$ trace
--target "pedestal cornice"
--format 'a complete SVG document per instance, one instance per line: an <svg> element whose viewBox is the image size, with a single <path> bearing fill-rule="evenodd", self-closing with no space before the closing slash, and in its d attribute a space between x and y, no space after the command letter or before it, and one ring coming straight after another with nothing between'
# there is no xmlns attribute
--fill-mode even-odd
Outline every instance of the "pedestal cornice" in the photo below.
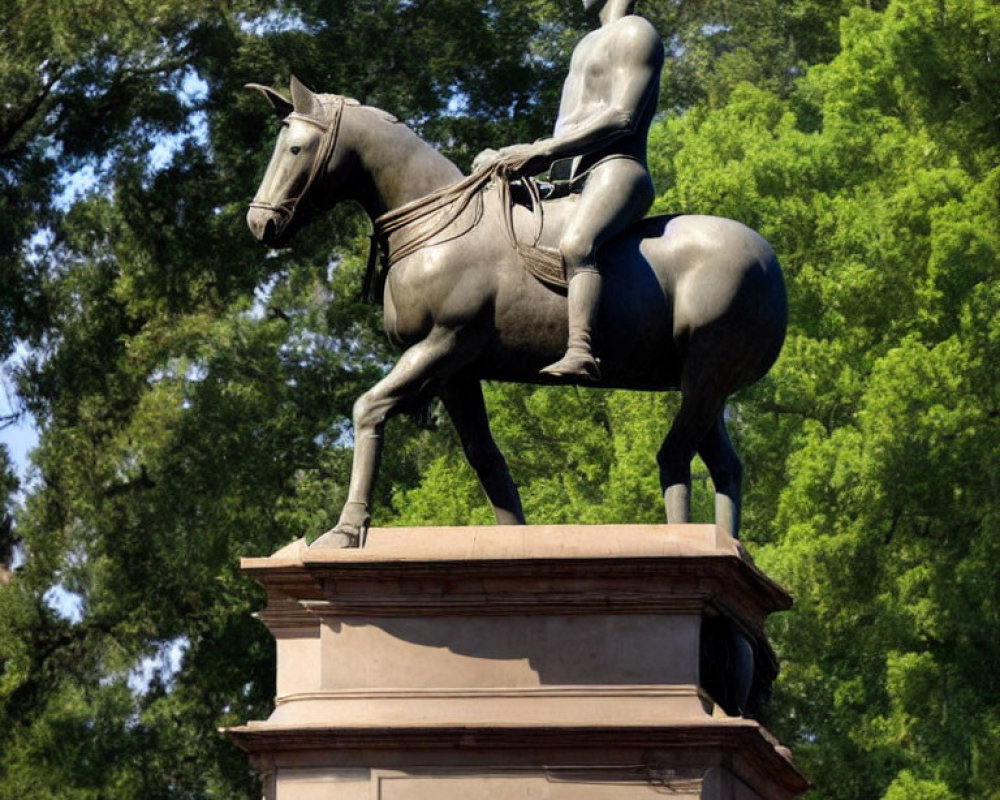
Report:
<svg viewBox="0 0 1000 800"><path fill-rule="evenodd" d="M565 525L371 529L366 548L358 550L311 549L300 539L267 558L243 558L240 567L267 589L271 607L260 616L268 624L291 624L304 610L318 614L389 616L484 614L697 613L712 603L745 618L746 623L760 631L768 614L791 607L791 597L755 567L743 547L713 525ZM282 605L282 599L294 600L295 607Z"/></svg>

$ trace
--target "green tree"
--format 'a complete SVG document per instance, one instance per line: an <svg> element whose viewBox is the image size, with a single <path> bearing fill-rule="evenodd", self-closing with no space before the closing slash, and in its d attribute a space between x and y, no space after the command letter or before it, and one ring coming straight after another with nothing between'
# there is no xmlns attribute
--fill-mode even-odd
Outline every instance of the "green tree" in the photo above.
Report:
<svg viewBox="0 0 1000 800"><path fill-rule="evenodd" d="M0 78L6 99L2 115L4 225L0 355L22 340L29 354L15 370L19 400L38 422L41 441L33 457L37 477L16 520L23 562L0 596L0 798L253 796L245 757L218 735L217 726L267 716L273 691L273 647L265 630L250 617L260 593L237 573L239 555L269 553L284 542L328 527L343 497L349 462L349 413L354 397L383 371L389 357L373 311L356 303L363 237L356 218L342 212L301 239L294 250L269 255L252 242L242 218L276 132L261 99L241 88L249 80L285 85L292 71L320 90L342 91L394 110L460 160L486 144L541 135L557 90L552 63L564 58L568 27L581 13L547 3L444 1L430 4L319 2L276 4L249 1L230 4L183 2L13 4L6 12ZM404 421L397 428L404 455L388 467L380 493L387 506L394 486L414 483L421 431Z"/></svg>
<svg viewBox="0 0 1000 800"><path fill-rule="evenodd" d="M670 188L661 199L661 208L717 212L743 219L766 233L781 255L789 281L793 323L782 359L771 376L740 405L742 447L752 465L746 531L761 564L797 596L797 609L775 621L774 634L784 666L774 715L776 727L818 784L815 797L996 797L998 684L988 665L998 656L997 481L994 467L1000 448L996 307L1000 262L997 36L1000 14L993 3L890 2L884 12L856 9L841 23L841 52L829 63L809 70L790 97L746 85L734 87L725 106L668 119L658 138L659 168Z"/></svg>
<svg viewBox="0 0 1000 800"><path fill-rule="evenodd" d="M565 58L583 23L578 2L435 0L431 2L95 2L9 5L0 50L1 156L0 356L22 339L30 355L17 372L19 399L40 423L37 477L15 522L25 562L0 592L0 798L249 797L254 791L244 758L215 733L216 726L266 716L274 685L270 637L249 615L261 597L235 570L238 559L326 529L342 501L349 470L349 406L390 362L374 310L355 303L364 237L355 215L338 211L282 253L264 254L251 242L241 218L275 134L260 99L240 90L247 80L283 85L292 71L319 91L341 91L397 113L464 166L481 147L541 136L551 125ZM787 270L794 324L773 375L731 404L732 427L747 465L746 536L760 563L791 589L799 602L772 629L784 665L772 722L827 798L994 797L1000 757L997 662L997 500L1000 226L999 11L987 0L816 3L810 0L740 4L692 0L644 6L673 46L650 155L663 210L723 214L754 225L774 243ZM493 424L535 522L657 521L663 515L653 458L677 403L662 395L489 386ZM432 435L405 419L391 423L392 453L378 485L377 524L489 522L489 513L448 424ZM709 519L712 491L696 467L696 516ZM94 178L63 188L69 174Z"/></svg>
<svg viewBox="0 0 1000 800"><path fill-rule="evenodd" d="M993 3L899 0L878 8L855 8L841 20L839 50L831 60L787 81L745 83L706 72L697 104L667 116L651 134L651 163L661 194L656 209L720 214L743 220L772 240L786 269L793 321L782 358L767 380L735 399L730 410L739 447L748 465L745 535L759 562L797 596L795 611L775 619L772 631L783 665L771 722L817 784L816 798L997 797L999 686L994 669L1000 637L997 458L1000 454L1000 406L996 310L1000 305L1000 164L998 44L1000 12ZM668 414L651 407L636 425L612 414L619 398L597 392L590 404L567 392L536 401L498 387L490 391L496 433L525 489L525 506L538 522L640 520L660 512L652 458ZM467 471L461 472L464 490L441 505L459 458L440 455L420 488L408 491L399 506L425 522L444 507L451 522L486 519ZM631 495L615 495L614 475L620 472ZM726 91L708 91L716 79Z"/></svg>

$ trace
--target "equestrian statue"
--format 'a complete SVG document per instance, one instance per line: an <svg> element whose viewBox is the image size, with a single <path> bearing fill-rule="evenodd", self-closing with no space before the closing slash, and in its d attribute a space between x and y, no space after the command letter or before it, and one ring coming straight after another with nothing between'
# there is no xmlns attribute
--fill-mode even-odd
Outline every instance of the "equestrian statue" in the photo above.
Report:
<svg viewBox="0 0 1000 800"><path fill-rule="evenodd" d="M365 288L383 303L385 331L405 351L389 373L353 405L354 457L347 500L336 526L313 543L313 548L362 546L370 520L370 501L382 451L384 425L390 417L439 397L456 427L464 449L500 524L525 523L518 492L491 433L481 389L482 379L537 384L571 384L641 390L680 389L682 402L657 457L668 523L690 522L690 463L696 452L708 467L715 489L715 522L732 535L738 535L743 466L727 434L723 414L728 396L762 378L778 356L786 333L787 307L783 276L773 250L761 236L736 220L684 214L643 218L655 196L646 163L646 138L656 107L664 47L653 26L633 13L634 0L584 0L585 7L598 11L601 26L583 38L573 52L552 137L480 153L469 176L388 113L339 95L315 94L293 77L290 101L273 89L253 83L284 121L268 168L246 217L252 233L268 247L285 247L305 220L299 206L321 211L345 200L359 203L373 221L373 248ZM548 181L534 179L548 170Z"/></svg>

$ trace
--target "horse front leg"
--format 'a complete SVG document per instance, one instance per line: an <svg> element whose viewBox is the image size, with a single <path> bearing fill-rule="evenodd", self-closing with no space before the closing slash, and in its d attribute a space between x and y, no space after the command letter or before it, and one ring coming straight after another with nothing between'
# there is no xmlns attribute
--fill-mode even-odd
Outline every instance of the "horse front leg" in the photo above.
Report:
<svg viewBox="0 0 1000 800"><path fill-rule="evenodd" d="M384 427L389 418L428 396L437 382L446 378L460 355L453 330L435 328L425 339L407 350L387 375L370 390L359 397L353 407L354 443L353 462L347 500L335 527L317 539L311 547L363 547L369 525L371 496L381 460Z"/></svg>
<svg viewBox="0 0 1000 800"><path fill-rule="evenodd" d="M462 374L445 383L440 392L442 401L458 432L466 458L474 470L495 514L498 524L524 524L525 520L518 492L503 456L496 444L491 432L479 378L468 374Z"/></svg>

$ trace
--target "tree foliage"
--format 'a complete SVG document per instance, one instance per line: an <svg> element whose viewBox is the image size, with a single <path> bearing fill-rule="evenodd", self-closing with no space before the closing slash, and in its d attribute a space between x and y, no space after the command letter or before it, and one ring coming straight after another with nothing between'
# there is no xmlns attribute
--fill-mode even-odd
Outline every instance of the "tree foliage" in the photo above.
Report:
<svg viewBox="0 0 1000 800"><path fill-rule="evenodd" d="M841 23L841 48L835 58L808 71L790 97L746 85L735 87L726 106L667 120L659 153L668 188L662 207L718 211L757 225L781 252L789 279L793 325L782 360L745 410L744 449L767 465L766 493L748 498L747 536L759 541L758 560L797 596L797 609L775 622L784 668L774 722L819 784L817 797L996 797L998 684L992 669L998 638L997 481L994 465L1000 448L997 316L1000 271L998 38L1000 15L991 3L912 2L891 2L883 12L855 8Z"/></svg>
<svg viewBox="0 0 1000 800"><path fill-rule="evenodd" d="M0 46L0 253L0 356L22 341L28 354L15 369L19 400L39 423L41 438L15 527L19 567L0 595L0 798L250 797L255 791L243 757L216 733L217 726L266 716L274 687L270 637L250 616L261 597L236 571L239 555L261 555L330 526L343 500L349 465L351 403L391 361L375 312L355 301L365 239L356 214L339 210L279 254L260 251L241 221L275 134L264 105L240 87L249 80L283 86L292 72L319 91L340 91L394 112L465 167L479 148L540 137L550 127L567 54L585 22L571 0L198 2L194 0L9 4ZM771 723L815 781L817 799L1000 797L1000 683L989 666L1000 660L997 456L1000 452L1000 10L989 0L895 0L879 3L778 0L749 4L688 0L641 4L671 45L650 155L661 210L712 213L742 219L771 239L787 272L793 320L783 356L769 378L731 402L729 424L748 468L744 533L759 562L794 593L798 605L771 629L783 666ZM676 408L675 396L493 385L486 388L493 426L535 523L662 520L654 456ZM389 452L377 490L376 525L489 523L489 512L448 422L431 433L401 418L389 424ZM695 517L710 519L711 485L695 467Z"/></svg>
<svg viewBox="0 0 1000 800"><path fill-rule="evenodd" d="M380 374L389 357L371 311L356 304L360 241L358 220L343 212L301 240L294 251L268 255L248 237L242 217L276 130L260 97L241 89L248 80L285 85L293 72L320 90L343 91L396 111L457 158L467 157L481 143L540 134L557 91L550 62L562 59L573 15L544 3L303 3L95 2L12 5L8 8L0 67L5 104L2 114L3 257L0 352L7 356L19 339L29 353L15 370L19 400L41 427L33 482L17 522L21 565L0 599L0 797L25 798L252 796L245 758L216 733L217 726L266 716L273 691L272 647L266 631L249 616L260 596L237 572L239 555L268 553L286 541L328 527L343 496L349 461L348 417L354 397ZM415 459L400 458L386 472L387 487L416 481Z"/></svg>

